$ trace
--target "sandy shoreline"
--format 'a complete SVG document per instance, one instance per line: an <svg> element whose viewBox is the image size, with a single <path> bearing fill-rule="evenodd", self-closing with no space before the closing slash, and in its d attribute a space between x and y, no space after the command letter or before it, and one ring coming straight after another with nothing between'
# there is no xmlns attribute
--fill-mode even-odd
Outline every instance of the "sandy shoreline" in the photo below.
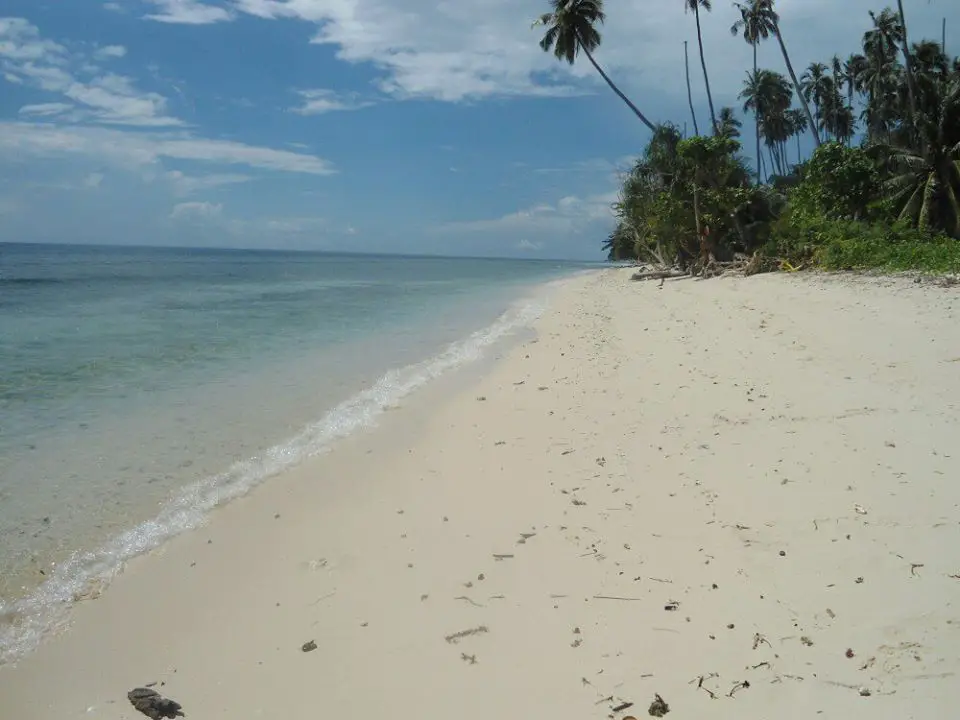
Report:
<svg viewBox="0 0 960 720"><path fill-rule="evenodd" d="M153 680L193 718L222 717L566 718L644 717L656 693L667 701L675 718L948 717L960 667L960 488L955 438L960 437L960 298L956 291L897 282L781 276L631 285L626 270L609 270L565 282L536 326L537 335L444 398L399 408L372 434L355 436L216 513L209 524L134 562L101 598L77 606L72 628L14 667L0 667L0 718L135 718L125 692Z"/></svg>

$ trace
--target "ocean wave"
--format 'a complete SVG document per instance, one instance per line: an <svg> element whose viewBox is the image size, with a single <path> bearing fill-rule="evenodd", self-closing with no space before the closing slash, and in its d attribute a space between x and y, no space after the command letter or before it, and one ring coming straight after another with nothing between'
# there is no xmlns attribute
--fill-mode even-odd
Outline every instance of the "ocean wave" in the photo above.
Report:
<svg viewBox="0 0 960 720"><path fill-rule="evenodd" d="M327 450L334 441L374 426L378 417L388 408L431 381L460 366L477 360L489 346L532 322L543 311L537 302L527 300L516 305L499 317L494 323L447 347L440 353L422 362L387 372L374 385L346 400L284 442L186 488L160 510L157 516L115 537L97 549L77 552L54 569L47 580L27 596L9 603L0 602L0 666L15 661L35 648L43 638L65 626L74 601L109 583L129 560L155 548L173 537L202 525L212 510L247 493L271 477Z"/></svg>

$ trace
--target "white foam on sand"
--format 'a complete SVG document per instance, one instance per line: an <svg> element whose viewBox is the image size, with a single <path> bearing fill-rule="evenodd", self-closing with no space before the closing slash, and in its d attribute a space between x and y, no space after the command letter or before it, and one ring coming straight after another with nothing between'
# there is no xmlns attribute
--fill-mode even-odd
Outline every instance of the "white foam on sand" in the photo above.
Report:
<svg viewBox="0 0 960 720"><path fill-rule="evenodd" d="M387 372L374 385L344 401L293 437L269 448L259 455L237 463L225 471L185 488L153 518L117 536L94 550L77 552L49 573L50 577L27 596L9 603L0 602L0 665L13 662L35 648L45 636L65 626L72 603L98 592L116 576L126 561L151 550L173 537L203 525L211 510L245 494L269 478L311 457L326 451L334 441L372 427L382 413L408 395L448 372L479 359L487 348L512 333L531 324L543 311L540 302L528 299L517 303L490 325L448 346L438 354L424 361Z"/></svg>

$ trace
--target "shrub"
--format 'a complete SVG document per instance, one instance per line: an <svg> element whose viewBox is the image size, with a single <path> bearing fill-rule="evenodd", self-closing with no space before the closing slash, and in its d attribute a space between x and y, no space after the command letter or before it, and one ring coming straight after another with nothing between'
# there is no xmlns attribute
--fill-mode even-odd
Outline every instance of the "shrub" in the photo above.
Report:
<svg viewBox="0 0 960 720"><path fill-rule="evenodd" d="M879 269L892 271L903 270L919 270L938 273L960 272L960 243L942 235L934 235L902 223L870 222L809 217L793 213L786 213L775 225L771 240L764 248L764 254L786 260L793 265L812 264L828 269L839 270Z"/></svg>
<svg viewBox="0 0 960 720"><path fill-rule="evenodd" d="M793 212L810 217L821 216L830 219L858 219L866 217L872 201L877 197L880 185L880 178L875 163L863 149L851 147L835 142L829 142L818 148L803 168L801 181L789 191L789 195Z"/></svg>

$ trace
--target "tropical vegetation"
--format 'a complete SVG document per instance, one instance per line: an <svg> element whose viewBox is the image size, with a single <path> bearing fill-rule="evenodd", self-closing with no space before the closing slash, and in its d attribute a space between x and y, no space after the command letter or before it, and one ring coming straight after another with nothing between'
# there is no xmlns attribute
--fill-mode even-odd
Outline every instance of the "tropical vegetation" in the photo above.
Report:
<svg viewBox="0 0 960 720"><path fill-rule="evenodd" d="M694 112L688 59L685 69L694 133L690 138L672 121L651 122L608 77L593 57L602 40L598 29L605 19L602 0L550 0L550 11L536 22L546 28L540 47L571 64L582 53L614 91L651 131L650 139L622 182L613 210L617 224L603 245L611 260L637 260L699 272L740 255L752 270L799 267L917 269L960 272L960 58L947 56L943 42L925 39L910 43L903 4L870 13L858 48L845 57L837 54L794 72L774 0L747 0L735 3L740 17L730 31L753 47L753 66L745 68L738 107L714 107L700 23L709 21L710 0L681 0L693 16L710 116L709 134L700 136ZM775 38L785 69L758 67L756 51L758 44ZM741 154L742 118L751 118L749 141L755 156L750 166ZM814 149L808 157L804 155L800 137L809 132Z"/></svg>

